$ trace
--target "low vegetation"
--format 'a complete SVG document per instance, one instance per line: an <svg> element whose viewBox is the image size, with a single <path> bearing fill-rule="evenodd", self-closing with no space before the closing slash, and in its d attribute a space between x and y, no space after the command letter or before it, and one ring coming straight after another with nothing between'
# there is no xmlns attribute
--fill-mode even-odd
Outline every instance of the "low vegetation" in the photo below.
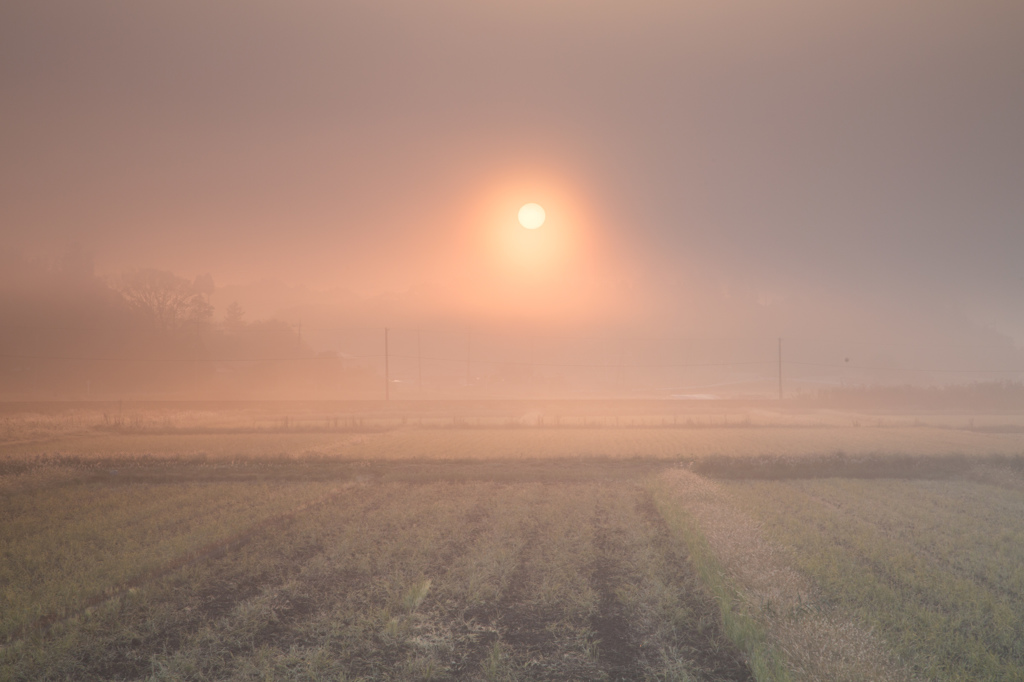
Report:
<svg viewBox="0 0 1024 682"><path fill-rule="evenodd" d="M233 545L145 580L124 583L93 566L70 592L55 581L42 581L35 597L63 607L64 618L40 625L21 618L7 628L22 627L0 653L0 667L9 679L213 679L236 678L365 679L752 679L744 658L723 633L715 603L687 560L685 547L660 515L642 476L622 468L614 476L577 467L572 475L549 479L543 469L506 471L505 481L457 480L459 474L434 465L401 482L374 477L350 478L341 492ZM217 486L236 485L255 495L252 483L167 485L134 484L135 490L112 490L107 482L89 484L97 503L88 513L94 526L116 525L126 509L140 509L140 495L185 499L190 495L222 498ZM72 558L87 564L121 551L110 547L91 561L55 537L49 539L51 575ZM138 528L159 534L165 520L158 512L140 516ZM80 591L111 595L81 611ZM22 573L12 586L18 593L31 578ZM59 494L47 488L32 493L42 500ZM78 536L78 528L67 525L68 538Z"/></svg>
<svg viewBox="0 0 1024 682"><path fill-rule="evenodd" d="M330 484L310 482L250 481L242 485L219 482L175 482L172 476L160 483L132 480L130 473L112 469L89 481L76 477L39 489L7 490L0 505L0 546L4 547L0 571L0 585L5 586L0 614L0 638L9 638L31 625L50 622L70 614L225 543L298 506L321 499L331 491Z"/></svg>
<svg viewBox="0 0 1024 682"><path fill-rule="evenodd" d="M1024 680L1024 441L1012 429L956 428L950 416L919 424L847 425L827 414L818 425L789 423L686 426L541 425L436 427L411 423L387 430L241 429L234 418L205 413L178 418L175 428L100 428L68 418L35 417L16 422L0 447L0 680L214 679L913 680Z"/></svg>
<svg viewBox="0 0 1024 682"><path fill-rule="evenodd" d="M334 406L361 410L347 415L323 406L297 408L282 417L269 406L236 406L221 412L201 404L189 409L173 405L78 407L71 407L51 413L15 413L0 417L0 472L42 464L120 461L129 459L224 463L299 459L360 460L457 459L643 458L701 463L710 475L725 475L731 465L744 477L752 461L771 463L773 472L786 462L817 467L824 460L841 455L874 471L906 457L1019 457L1024 450L1024 418L1013 415L874 416L817 411L770 412L763 409L733 407L734 412L660 405L638 405L620 416L613 413L618 403L576 401L556 404L511 402L474 412L464 403L397 404L393 413L377 404L351 403Z"/></svg>
<svg viewBox="0 0 1024 682"><path fill-rule="evenodd" d="M764 482L736 481L725 484L733 503L761 522L772 540L787 548L792 565L810 578L827 603L841 606L883 636L924 679L971 680L1018 680L1024 678L1024 480L1016 473L1006 472L988 482L961 480L881 480L831 479Z"/></svg>

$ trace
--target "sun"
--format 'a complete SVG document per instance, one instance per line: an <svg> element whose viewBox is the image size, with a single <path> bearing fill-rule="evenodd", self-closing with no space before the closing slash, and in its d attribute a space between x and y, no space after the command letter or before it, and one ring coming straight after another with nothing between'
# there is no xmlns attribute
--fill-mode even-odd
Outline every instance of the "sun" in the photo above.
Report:
<svg viewBox="0 0 1024 682"><path fill-rule="evenodd" d="M535 203L529 203L522 206L519 210L518 215L518 219L521 225L526 228L531 230L539 228L544 224L546 217L543 207Z"/></svg>

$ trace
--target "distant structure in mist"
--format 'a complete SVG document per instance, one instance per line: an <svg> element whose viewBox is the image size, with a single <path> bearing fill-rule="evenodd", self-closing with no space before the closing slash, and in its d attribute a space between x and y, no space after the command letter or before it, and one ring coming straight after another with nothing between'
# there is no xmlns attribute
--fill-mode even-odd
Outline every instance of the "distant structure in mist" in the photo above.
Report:
<svg viewBox="0 0 1024 682"><path fill-rule="evenodd" d="M990 402L1004 400L1024 374L1019 352L1013 349L942 361L943 346L911 348L896 356L891 345L748 335L729 337L643 334L627 328L554 328L550 326L451 321L377 326L358 314L306 311L306 318L278 319L248 320L245 308L235 299L223 305L219 316L211 299L217 290L211 275L186 278L167 271L140 268L105 281L94 274L91 256L75 246L52 265L9 257L0 282L0 396L6 399L190 398L277 399L615 398L805 400L812 396L836 403L903 395L891 387L926 389L958 384L990 386L971 394Z"/></svg>

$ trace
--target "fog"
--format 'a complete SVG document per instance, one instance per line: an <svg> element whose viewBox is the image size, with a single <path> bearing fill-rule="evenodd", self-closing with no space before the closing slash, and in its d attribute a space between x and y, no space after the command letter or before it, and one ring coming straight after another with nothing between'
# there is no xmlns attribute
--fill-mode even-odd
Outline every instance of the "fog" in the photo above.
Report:
<svg viewBox="0 0 1024 682"><path fill-rule="evenodd" d="M1018 2L556 2L5 2L0 9L0 248L2 254L4 395L379 395L384 373L383 328L389 327L388 374L400 395L775 396L780 338L787 389L882 384L939 384L1018 380L1024 375L1024 171L1023 6ZM169 324L131 296L128 283L158 273L188 309ZM534 232L518 226L515 212L528 201L544 205L548 221ZM252 368L270 359L290 369Z"/></svg>

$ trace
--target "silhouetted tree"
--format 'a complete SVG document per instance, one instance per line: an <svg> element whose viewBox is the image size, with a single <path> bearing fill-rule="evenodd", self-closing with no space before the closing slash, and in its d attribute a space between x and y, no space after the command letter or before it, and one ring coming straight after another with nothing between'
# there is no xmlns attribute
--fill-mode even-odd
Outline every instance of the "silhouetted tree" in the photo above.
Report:
<svg viewBox="0 0 1024 682"><path fill-rule="evenodd" d="M226 307L223 321L225 332L234 333L242 329L245 324L243 319L244 317L244 311L242 307L237 301L233 301Z"/></svg>
<svg viewBox="0 0 1024 682"><path fill-rule="evenodd" d="M141 269L123 273L117 287L129 307L144 317L157 328L166 331L175 331L187 324L203 325L209 321L213 313L213 308L208 299L213 280L208 276L198 277L193 282L167 271L152 269Z"/></svg>

